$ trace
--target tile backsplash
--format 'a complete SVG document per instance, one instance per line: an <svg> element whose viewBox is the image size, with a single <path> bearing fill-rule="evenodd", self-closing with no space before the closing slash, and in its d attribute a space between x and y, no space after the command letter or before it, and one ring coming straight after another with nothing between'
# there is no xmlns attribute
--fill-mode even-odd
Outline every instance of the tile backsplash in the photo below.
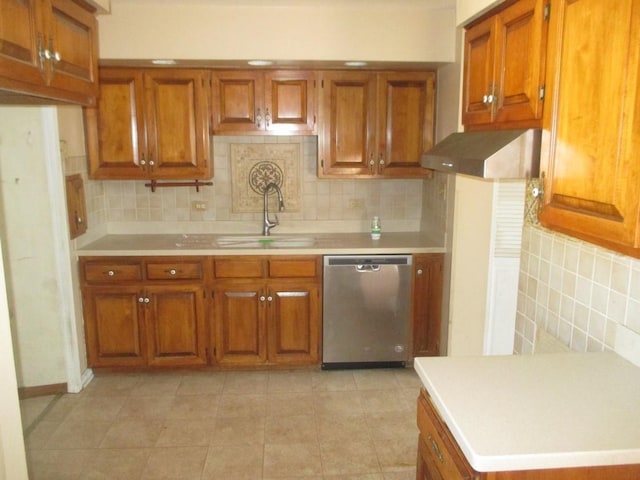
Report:
<svg viewBox="0 0 640 480"><path fill-rule="evenodd" d="M618 331L623 329L640 334L640 260L625 256L528 223L524 228L519 285L519 292L516 325L516 353L529 353L533 351L537 329L542 329L558 339L573 351L606 351L615 349Z"/></svg>
<svg viewBox="0 0 640 480"><path fill-rule="evenodd" d="M94 184L88 191L88 205L94 205L94 211L100 212L99 204L103 203L108 233L138 233L187 232L194 233L243 232L259 232L261 227L261 213L234 213L232 206L232 189L230 155L231 145L245 143L300 143L302 147L301 181L302 187L302 208L297 211L279 213L280 225L273 233L368 231L371 216L381 216L384 231L416 231L420 229L423 204L423 179L381 180L318 179L317 174L317 136L214 136L212 144L214 167L213 186L204 186L197 193L195 188L175 187L158 188L153 194L143 181L114 181L88 182ZM206 210L193 209L194 202L206 205Z"/></svg>

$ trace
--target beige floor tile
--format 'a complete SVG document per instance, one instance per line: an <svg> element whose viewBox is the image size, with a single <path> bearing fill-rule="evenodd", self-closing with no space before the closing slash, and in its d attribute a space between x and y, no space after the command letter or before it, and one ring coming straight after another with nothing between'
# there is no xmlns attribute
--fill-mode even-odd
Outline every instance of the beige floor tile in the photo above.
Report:
<svg viewBox="0 0 640 480"><path fill-rule="evenodd" d="M422 387L422 383L418 375L412 366L409 366L405 368L394 369L393 372L398 382L402 388L412 388L418 390Z"/></svg>
<svg viewBox="0 0 640 480"><path fill-rule="evenodd" d="M200 480L208 450L207 447L176 447L172 448L157 448L152 450L140 480Z"/></svg>
<svg viewBox="0 0 640 480"><path fill-rule="evenodd" d="M372 438L383 440L394 440L400 438L415 438L417 443L418 430L416 416L410 412L401 411L399 412L377 412L366 415L366 422L370 431Z"/></svg>
<svg viewBox="0 0 640 480"><path fill-rule="evenodd" d="M415 471L417 455L417 438L398 438L391 442L387 441L374 439L374 444L379 463L382 471L385 472L411 470Z"/></svg>
<svg viewBox="0 0 640 480"><path fill-rule="evenodd" d="M360 403L364 411L368 414L386 412L408 412L408 407L403 398L399 389L394 390L367 390L359 391Z"/></svg>
<svg viewBox="0 0 640 480"><path fill-rule="evenodd" d="M322 473L319 445L315 443L311 443L265 444L264 455L264 476L270 476L277 477L297 475L299 476L310 475L317 475Z"/></svg>
<svg viewBox="0 0 640 480"><path fill-rule="evenodd" d="M25 433L24 437L25 441L25 447L28 449L40 449L44 448L50 437L60 425L60 422L49 422L46 418L36 423L38 424L32 426L29 431Z"/></svg>
<svg viewBox="0 0 640 480"><path fill-rule="evenodd" d="M378 473L381 471L374 446L372 442L348 442L336 443L320 443L323 472L326 475L351 474Z"/></svg>
<svg viewBox="0 0 640 480"><path fill-rule="evenodd" d="M110 396L129 396L133 390L143 378L137 375L119 374L110 374L108 375L99 375L94 378L84 391L89 396L97 396L101 397Z"/></svg>
<svg viewBox="0 0 640 480"><path fill-rule="evenodd" d="M214 419L166 419L164 423L161 433L156 443L156 447L199 446L209 446L211 436L215 429L215 423Z"/></svg>
<svg viewBox="0 0 640 480"><path fill-rule="evenodd" d="M138 418L161 419L167 418L171 410L174 400L174 396L165 395L163 396L144 396L128 397L118 413L118 418Z"/></svg>
<svg viewBox="0 0 640 480"><path fill-rule="evenodd" d="M48 395L45 396L29 398L20 400L21 420L22 420L23 430L25 430L37 420L40 415L42 415L47 408L59 396L55 395Z"/></svg>
<svg viewBox="0 0 640 480"><path fill-rule="evenodd" d="M128 397L91 397L84 395L72 409L68 416L65 420L74 422L81 421L112 421L117 417L120 410L123 405L127 401Z"/></svg>
<svg viewBox="0 0 640 480"><path fill-rule="evenodd" d="M263 445L265 438L265 417L225 417L216 419L212 435L210 435L210 445L237 445L256 444Z"/></svg>
<svg viewBox="0 0 640 480"><path fill-rule="evenodd" d="M148 459L152 451L151 449L100 449L94 453L81 477L84 480L135 480L139 479L146 465Z"/></svg>
<svg viewBox="0 0 640 480"><path fill-rule="evenodd" d="M374 474L348 475L325 475L322 480L385 480L382 473L372 473ZM413 479L411 480L415 480L415 473Z"/></svg>
<svg viewBox="0 0 640 480"><path fill-rule="evenodd" d="M318 392L315 397L313 405L316 415L323 416L351 416L356 415L358 416L363 414L359 392L355 391L343 391L339 392Z"/></svg>
<svg viewBox="0 0 640 480"><path fill-rule="evenodd" d="M174 399L168 417L170 419L202 419L215 418L217 409L218 399L218 395L177 395Z"/></svg>
<svg viewBox="0 0 640 480"><path fill-rule="evenodd" d="M400 384L396 376L394 369L369 369L367 370L355 370L353 374L358 390L380 390L387 389L396 390L400 388Z"/></svg>
<svg viewBox="0 0 640 480"><path fill-rule="evenodd" d="M295 416L303 414L314 414L313 405L315 394L311 393L273 393L267 395L267 416Z"/></svg>
<svg viewBox="0 0 640 480"><path fill-rule="evenodd" d="M386 472L382 475L384 480L416 480L416 472L415 467L413 469L404 471L396 472Z"/></svg>
<svg viewBox="0 0 640 480"><path fill-rule="evenodd" d="M79 394L65 394L54 402L52 406L47 410L46 419L47 421L60 422L66 419L75 407L83 401L85 395Z"/></svg>
<svg viewBox="0 0 640 480"><path fill-rule="evenodd" d="M267 404L267 396L264 394L230 394L220 396L216 416L221 418L228 417L261 417L266 416Z"/></svg>
<svg viewBox="0 0 640 480"><path fill-rule="evenodd" d="M29 480L75 480L80 478L81 473L86 467L91 459L95 455L95 451L82 449L72 449L68 450L37 450L29 451L27 457L29 468Z"/></svg>
<svg viewBox="0 0 640 480"><path fill-rule="evenodd" d="M225 381L223 392L225 394L262 394L267 392L268 378L269 373L260 371L261 372L234 372L232 375L228 375Z"/></svg>
<svg viewBox="0 0 640 480"><path fill-rule="evenodd" d="M276 417L267 417L265 428L265 443L283 444L292 443L316 443L318 440L318 434L315 417L312 415L302 415L298 416Z"/></svg>
<svg viewBox="0 0 640 480"><path fill-rule="evenodd" d="M328 444L334 442L339 444L343 442L352 441L367 442L371 441L371 435L364 415L355 415L347 417L324 416L317 418L318 432L318 438L321 443Z"/></svg>
<svg viewBox="0 0 640 480"><path fill-rule="evenodd" d="M179 374L156 374L142 377L142 380L131 389L131 396L148 396L171 395L175 395L176 392L181 382L182 378Z"/></svg>
<svg viewBox="0 0 640 480"><path fill-rule="evenodd" d="M260 444L254 445L210 445L201 480L254 480L262 478L264 445Z"/></svg>
<svg viewBox="0 0 640 480"><path fill-rule="evenodd" d="M357 388L352 371L321 371L312 373L312 391L345 391L356 390Z"/></svg>
<svg viewBox="0 0 640 480"><path fill-rule="evenodd" d="M53 432L44 446L45 449L67 449L98 448L111 426L111 422L88 420L80 420L78 421L67 421L60 424L57 429Z"/></svg>
<svg viewBox="0 0 640 480"><path fill-rule="evenodd" d="M101 448L126 448L153 447L156 443L159 437L162 432L163 424L162 420L138 418L121 418L114 421L109 429L100 445Z"/></svg>
<svg viewBox="0 0 640 480"><path fill-rule="evenodd" d="M223 392L224 385L226 377L226 373L212 372L197 372L199 373L187 374L184 375L176 393L178 395L208 395L219 394Z"/></svg>
<svg viewBox="0 0 640 480"><path fill-rule="evenodd" d="M273 372L269 372L267 389L268 393L280 393L284 392L288 393L297 392L312 392L312 387L311 372L307 371L277 371Z"/></svg>

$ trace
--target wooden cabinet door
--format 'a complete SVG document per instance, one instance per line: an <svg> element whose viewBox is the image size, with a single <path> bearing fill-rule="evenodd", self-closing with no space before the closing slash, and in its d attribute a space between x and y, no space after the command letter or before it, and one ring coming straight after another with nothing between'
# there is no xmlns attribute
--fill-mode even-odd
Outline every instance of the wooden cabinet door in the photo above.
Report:
<svg viewBox="0 0 640 480"><path fill-rule="evenodd" d="M52 0L49 12L49 34L47 39L49 52L55 57L48 63L50 71L50 86L91 97L96 97L98 90L98 48L97 21L93 13L81 7L76 3L70 0Z"/></svg>
<svg viewBox="0 0 640 480"><path fill-rule="evenodd" d="M264 131L265 120L264 101L264 86L263 73L259 71L221 71L212 73L211 83L212 87L212 129L215 134L228 133L252 133Z"/></svg>
<svg viewBox="0 0 640 480"><path fill-rule="evenodd" d="M264 283L237 283L229 282L217 287L215 291L216 339L215 357L218 364L223 365L248 365L265 363L267 358L266 345L266 297Z"/></svg>
<svg viewBox="0 0 640 480"><path fill-rule="evenodd" d="M433 447L429 445L428 439L421 434L418 440L418 451L417 458L416 479L419 480L445 480L440 473L437 468L433 463L429 449Z"/></svg>
<svg viewBox="0 0 640 480"><path fill-rule="evenodd" d="M70 234L70 238L73 239L87 232L88 226L84 188L84 183L80 174L65 176L65 185L67 212Z"/></svg>
<svg viewBox="0 0 640 480"><path fill-rule="evenodd" d="M134 69L100 69L100 91L97 108L88 108L84 110L89 162L89 177L95 179L147 179L146 166L147 159L146 136L143 101L144 93L144 84L142 71Z"/></svg>
<svg viewBox="0 0 640 480"><path fill-rule="evenodd" d="M496 87L493 94L497 99L494 103L494 123L535 120L541 122L543 106L540 89L544 86L545 68L545 55L548 23L545 17L545 0L520 0L503 11L497 16L496 51L494 73L494 83ZM537 121L531 126L540 126Z"/></svg>
<svg viewBox="0 0 640 480"><path fill-rule="evenodd" d="M323 74L321 85L321 108L322 124L319 141L320 175L361 176L374 175L376 162L376 74L368 72L328 72Z"/></svg>
<svg viewBox="0 0 640 480"><path fill-rule="evenodd" d="M122 287L85 287L82 294L88 362L89 367L144 366L147 362L147 356L144 331L144 316L142 290L140 286L133 285Z"/></svg>
<svg viewBox="0 0 640 480"><path fill-rule="evenodd" d="M420 166L421 156L433 146L435 122L435 72L404 73L383 73L378 76L378 156L375 160L378 174L390 177L399 176L431 176L431 171Z"/></svg>
<svg viewBox="0 0 640 480"><path fill-rule="evenodd" d="M265 130L270 133L297 134L313 134L315 126L315 73L310 71L293 71L278 71L265 73L264 82L264 98Z"/></svg>
<svg viewBox="0 0 640 480"><path fill-rule="evenodd" d="M554 107L545 110L545 130L551 134L543 137L541 171L545 178L543 207L539 217L543 225L636 257L640 257L640 231L639 227L640 203L640 76L640 0L617 0L611 3L592 0L560 0L552 5L548 58L549 64L548 87L551 93L547 101Z"/></svg>
<svg viewBox="0 0 640 480"><path fill-rule="evenodd" d="M494 90L494 64L495 34L497 21L495 17L491 17L465 30L465 36L463 70L463 98L462 121L463 125L487 124L491 122L493 118L492 105L487 98Z"/></svg>
<svg viewBox="0 0 640 480"><path fill-rule="evenodd" d="M0 48L0 87L10 88L18 86L18 81L36 85L45 83L45 64L40 58L40 52L44 47L42 11L38 6L40 0L0 0Z"/></svg>
<svg viewBox="0 0 640 480"><path fill-rule="evenodd" d="M290 285L286 283L272 282L268 288L268 357L270 362L282 364L310 364L317 363L319 359L320 301L320 289L315 283Z"/></svg>
<svg viewBox="0 0 640 480"><path fill-rule="evenodd" d="M420 254L414 256L414 279L413 302L413 356L434 356L440 354L440 340L442 316L443 260L443 254Z"/></svg>
<svg viewBox="0 0 640 480"><path fill-rule="evenodd" d="M172 286L149 286L145 290L145 298L150 299L145 305L147 320L148 352L149 364L153 366L170 366L207 364L206 347L204 291L201 286Z"/></svg>
<svg viewBox="0 0 640 480"><path fill-rule="evenodd" d="M468 128L514 128L541 127L543 100L540 93L545 83L545 58L548 24L544 0L519 0L467 29L465 34L462 123Z"/></svg>
<svg viewBox="0 0 640 480"><path fill-rule="evenodd" d="M206 72L197 70L150 70L145 73L146 104L146 127L148 136L147 151L148 174L150 178L163 179L189 178L194 179L208 178L212 175L209 148L209 129L208 96L205 84L208 79Z"/></svg>

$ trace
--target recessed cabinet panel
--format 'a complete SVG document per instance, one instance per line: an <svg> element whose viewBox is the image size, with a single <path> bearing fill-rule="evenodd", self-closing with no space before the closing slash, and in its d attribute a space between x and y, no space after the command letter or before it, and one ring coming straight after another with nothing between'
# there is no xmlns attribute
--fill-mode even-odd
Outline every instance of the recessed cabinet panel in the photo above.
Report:
<svg viewBox="0 0 640 480"><path fill-rule="evenodd" d="M555 113L545 116L545 125L551 132L548 143L543 143L541 170L545 176L544 204L539 217L543 225L636 257L640 257L640 165L638 161L640 130L640 81L640 2L636 0L618 0L614 5L593 0L563 1L556 2L550 31L555 33L550 40L549 57L552 67L548 79ZM597 38L606 38L606 42L598 42Z"/></svg>
<svg viewBox="0 0 640 480"><path fill-rule="evenodd" d="M491 104L487 103L487 95L494 91L494 52L496 19L492 17L478 24L467 30L465 38L464 63L463 106L462 124L485 124L490 122L492 118Z"/></svg>
<svg viewBox="0 0 640 480"><path fill-rule="evenodd" d="M12 70L16 76L22 78L24 82L31 83L43 82L43 73L40 69L38 46L42 11L36 7L37 0L0 0L0 7L2 14L0 18L0 75L3 76Z"/></svg>
<svg viewBox="0 0 640 480"><path fill-rule="evenodd" d="M263 111L258 112L259 104L263 103L262 97L263 87L261 72L247 72L214 72L212 79L213 129L214 133L235 132L250 132L259 130L257 115L263 116Z"/></svg>
<svg viewBox="0 0 640 480"><path fill-rule="evenodd" d="M75 174L65 177L65 185L67 204L68 221L71 239L76 238L86 232L88 227L84 187L84 183L80 174Z"/></svg>

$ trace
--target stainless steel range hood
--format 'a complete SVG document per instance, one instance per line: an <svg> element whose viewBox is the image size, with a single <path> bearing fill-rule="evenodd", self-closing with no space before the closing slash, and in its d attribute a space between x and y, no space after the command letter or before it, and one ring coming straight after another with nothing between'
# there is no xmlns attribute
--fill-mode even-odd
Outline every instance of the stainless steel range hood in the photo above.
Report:
<svg viewBox="0 0 640 480"><path fill-rule="evenodd" d="M493 179L526 178L539 176L540 148L541 129L521 129L519 130L503 130L455 133L448 136L423 155L421 161L422 166L431 169L453 173L459 173L479 177Z"/></svg>

